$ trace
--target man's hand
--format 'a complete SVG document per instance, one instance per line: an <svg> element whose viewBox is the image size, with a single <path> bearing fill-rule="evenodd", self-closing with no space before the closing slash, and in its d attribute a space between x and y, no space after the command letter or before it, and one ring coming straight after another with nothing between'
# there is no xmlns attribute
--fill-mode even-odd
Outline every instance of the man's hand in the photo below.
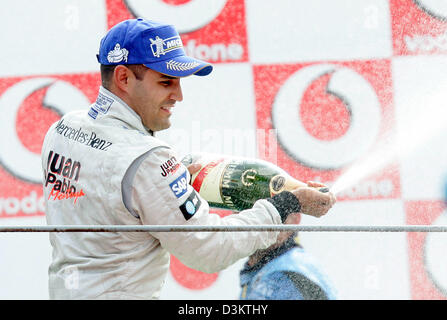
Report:
<svg viewBox="0 0 447 320"><path fill-rule="evenodd" d="M194 163L189 165L188 164L187 168L191 176L192 176L199 171L202 167L202 165L197 163Z"/></svg>
<svg viewBox="0 0 447 320"><path fill-rule="evenodd" d="M325 185L317 182L310 181L307 183L309 187L301 187L292 191L292 192L298 199L301 205L301 213L310 215L316 217L320 217L326 214L336 201L336 198L331 192L323 193L318 190L318 188L325 187Z"/></svg>

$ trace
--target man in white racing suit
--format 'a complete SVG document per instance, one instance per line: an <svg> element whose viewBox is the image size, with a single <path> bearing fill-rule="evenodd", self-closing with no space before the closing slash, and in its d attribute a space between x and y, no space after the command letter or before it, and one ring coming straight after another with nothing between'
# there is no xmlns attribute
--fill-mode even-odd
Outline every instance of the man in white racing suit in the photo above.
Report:
<svg viewBox="0 0 447 320"><path fill-rule="evenodd" d="M282 193L271 198L258 200L251 209L222 218L215 214L210 214L208 203L188 184L194 166L186 168L169 145L155 138L153 132L170 127L170 116L175 103L183 99L179 78L195 74L203 77L212 71L212 66L206 62L186 56L178 33L173 26L141 19L129 19L114 26L101 41L98 57L101 68L102 85L96 101L89 109L68 113L49 128L42 149L43 181L47 223L53 225L237 225L281 224L292 213L302 212L318 217L327 213L336 200L332 193L321 193L310 187ZM170 254L174 255L187 266L206 272L217 272L259 249L267 248L276 241L277 232L254 232L66 232L50 233L50 241L53 249L52 260L49 270L49 291L51 299L158 299L168 271ZM163 47L155 48L151 41L158 38L165 40Z"/></svg>

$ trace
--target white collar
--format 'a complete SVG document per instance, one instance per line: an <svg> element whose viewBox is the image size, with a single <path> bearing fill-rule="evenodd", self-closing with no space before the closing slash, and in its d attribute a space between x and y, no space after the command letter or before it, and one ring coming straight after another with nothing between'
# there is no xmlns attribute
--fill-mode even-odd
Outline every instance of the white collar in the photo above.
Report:
<svg viewBox="0 0 447 320"><path fill-rule="evenodd" d="M120 98L102 86L100 86L98 96L96 102L91 107L89 111L90 117L96 120L106 121L109 120L117 120L124 123L123 126L129 129L135 129L142 133L146 134L153 135L153 131L145 127L142 122L141 117L128 105Z"/></svg>

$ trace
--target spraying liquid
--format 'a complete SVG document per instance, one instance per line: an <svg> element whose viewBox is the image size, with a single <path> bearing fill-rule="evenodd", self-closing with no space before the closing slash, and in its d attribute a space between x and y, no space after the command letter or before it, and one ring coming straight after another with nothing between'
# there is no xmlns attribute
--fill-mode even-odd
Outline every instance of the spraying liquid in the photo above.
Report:
<svg viewBox="0 0 447 320"><path fill-rule="evenodd" d="M431 138L447 130L447 109L445 99L445 93L447 89L447 85L438 87L436 92L427 93L424 97L412 97L413 99L407 102L405 110L400 111L404 114L398 114L396 138L386 137L379 148L365 160L355 163L344 173L337 179L330 190L335 194L339 193L355 185L364 178L371 174L377 172L385 166L393 161L407 156L414 152Z"/></svg>

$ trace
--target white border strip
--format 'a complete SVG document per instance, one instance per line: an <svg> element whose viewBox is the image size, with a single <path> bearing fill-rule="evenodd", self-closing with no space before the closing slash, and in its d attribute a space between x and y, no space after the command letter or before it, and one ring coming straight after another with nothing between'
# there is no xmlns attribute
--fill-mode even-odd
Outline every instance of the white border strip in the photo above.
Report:
<svg viewBox="0 0 447 320"><path fill-rule="evenodd" d="M288 225L269 225L235 226L217 226L195 225L102 225L49 225L45 226L0 226L0 232L235 232L258 231L289 231L312 232L447 232L447 226L408 225L382 226L322 226Z"/></svg>

